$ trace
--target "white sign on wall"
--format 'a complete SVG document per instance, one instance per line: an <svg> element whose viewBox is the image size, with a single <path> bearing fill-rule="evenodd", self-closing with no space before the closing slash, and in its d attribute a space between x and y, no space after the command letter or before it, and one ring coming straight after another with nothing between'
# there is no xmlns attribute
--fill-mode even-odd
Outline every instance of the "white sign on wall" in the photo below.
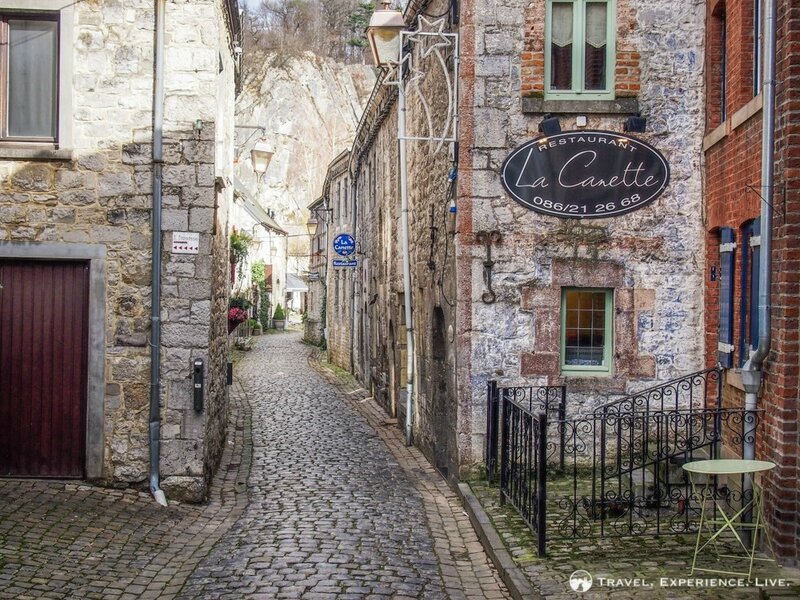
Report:
<svg viewBox="0 0 800 600"><path fill-rule="evenodd" d="M174 231L172 237L172 245L171 252L177 254L199 254L199 232L184 232Z"/></svg>

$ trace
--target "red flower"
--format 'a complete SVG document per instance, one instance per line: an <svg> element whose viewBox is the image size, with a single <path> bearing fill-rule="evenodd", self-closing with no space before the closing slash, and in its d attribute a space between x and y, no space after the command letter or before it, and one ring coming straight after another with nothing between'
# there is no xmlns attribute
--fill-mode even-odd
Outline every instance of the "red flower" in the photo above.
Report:
<svg viewBox="0 0 800 600"><path fill-rule="evenodd" d="M243 309L234 307L229 310L228 316L228 320L232 322L239 323L244 322L248 317L247 313Z"/></svg>

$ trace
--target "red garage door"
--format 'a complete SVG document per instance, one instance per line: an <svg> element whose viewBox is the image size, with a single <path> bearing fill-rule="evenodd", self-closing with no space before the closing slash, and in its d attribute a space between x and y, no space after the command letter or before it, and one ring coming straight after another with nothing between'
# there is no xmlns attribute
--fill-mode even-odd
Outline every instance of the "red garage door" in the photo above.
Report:
<svg viewBox="0 0 800 600"><path fill-rule="evenodd" d="M87 367L88 284L89 266L88 262L73 262L0 260L0 402L0 477L60 477L81 478L84 474Z"/></svg>

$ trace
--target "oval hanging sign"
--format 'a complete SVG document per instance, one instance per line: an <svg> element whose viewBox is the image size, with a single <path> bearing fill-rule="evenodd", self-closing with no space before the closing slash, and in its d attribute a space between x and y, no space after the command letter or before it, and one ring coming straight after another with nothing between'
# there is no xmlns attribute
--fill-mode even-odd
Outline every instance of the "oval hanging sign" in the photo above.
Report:
<svg viewBox="0 0 800 600"><path fill-rule="evenodd" d="M601 218L620 215L636 210L654 201L666 189L670 176L669 165L661 153L650 145L631 137L611 132L590 130L564 132L530 141L515 149L502 164L501 179L503 187L519 204L537 212L563 218Z"/></svg>

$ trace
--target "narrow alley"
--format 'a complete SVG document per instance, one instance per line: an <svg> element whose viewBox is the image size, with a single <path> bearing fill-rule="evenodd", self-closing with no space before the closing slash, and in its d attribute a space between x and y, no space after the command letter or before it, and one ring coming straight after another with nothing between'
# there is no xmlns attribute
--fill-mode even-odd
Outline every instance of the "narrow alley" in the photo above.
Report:
<svg viewBox="0 0 800 600"><path fill-rule="evenodd" d="M297 333L263 336L237 366L237 385L233 397L229 441L208 507L174 504L162 511L148 495L52 481L0 480L0 598L367 598L503 598L507 596L455 496L417 450L403 447L399 429L381 426L379 410L338 386L334 377L324 374Z"/></svg>

